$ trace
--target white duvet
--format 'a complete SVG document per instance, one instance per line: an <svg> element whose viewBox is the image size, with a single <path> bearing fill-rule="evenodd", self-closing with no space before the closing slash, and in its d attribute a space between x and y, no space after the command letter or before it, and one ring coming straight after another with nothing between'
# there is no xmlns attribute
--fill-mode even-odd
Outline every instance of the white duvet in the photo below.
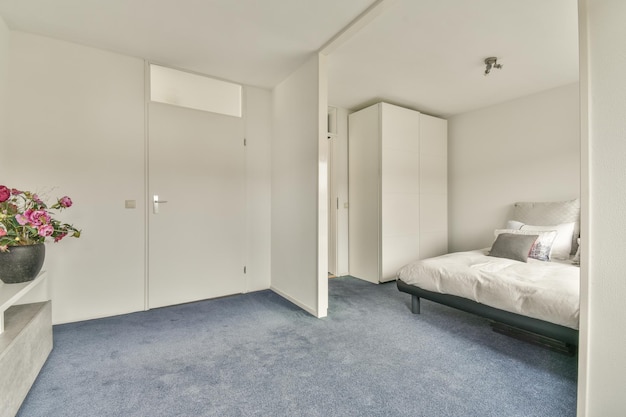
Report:
<svg viewBox="0 0 626 417"><path fill-rule="evenodd" d="M561 262L544 262L529 258L527 263L501 258L487 256L487 249L464 252L458 252L414 262L403 267L398 273L398 278L404 282L429 291L460 296L496 308L577 329L579 325L579 268L569 263Z"/></svg>

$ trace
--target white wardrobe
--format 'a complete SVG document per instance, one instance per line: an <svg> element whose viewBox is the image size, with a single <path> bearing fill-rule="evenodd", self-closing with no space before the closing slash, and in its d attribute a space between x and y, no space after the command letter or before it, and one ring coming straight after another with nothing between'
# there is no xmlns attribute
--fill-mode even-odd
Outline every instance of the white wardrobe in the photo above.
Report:
<svg viewBox="0 0 626 417"><path fill-rule="evenodd" d="M447 121L408 109L385 103L379 103L349 115L349 261L350 275L375 283L395 280L397 272L402 266L416 259L421 259L447 253Z"/></svg>

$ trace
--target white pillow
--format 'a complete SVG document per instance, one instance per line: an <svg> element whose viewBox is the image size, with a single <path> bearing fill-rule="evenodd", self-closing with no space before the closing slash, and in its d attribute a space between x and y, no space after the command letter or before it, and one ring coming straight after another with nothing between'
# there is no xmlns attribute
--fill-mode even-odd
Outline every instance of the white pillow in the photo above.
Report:
<svg viewBox="0 0 626 417"><path fill-rule="evenodd" d="M516 229L526 231L557 231L557 236L552 246L551 258L560 259L569 259L571 252L573 235L576 222L566 223L550 226L541 226L529 225L516 221L509 221L507 224L507 228Z"/></svg>
<svg viewBox="0 0 626 417"><path fill-rule="evenodd" d="M528 256L529 258L533 258L542 261L549 261L551 254L553 244L558 234L556 230L546 231L531 231L515 229L496 229L494 233L496 239L499 234L504 233L526 235L538 235L537 239L531 247Z"/></svg>

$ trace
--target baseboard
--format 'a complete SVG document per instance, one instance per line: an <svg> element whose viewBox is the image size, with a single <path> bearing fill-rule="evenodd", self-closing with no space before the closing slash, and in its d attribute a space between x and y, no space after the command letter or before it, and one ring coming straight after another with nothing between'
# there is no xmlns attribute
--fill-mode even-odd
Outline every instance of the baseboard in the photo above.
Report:
<svg viewBox="0 0 626 417"><path fill-rule="evenodd" d="M272 291L289 301L310 314L317 318L323 317L325 316L320 316L318 311L314 308L303 303L287 294L279 289L275 287L271 286L270 289Z"/></svg>

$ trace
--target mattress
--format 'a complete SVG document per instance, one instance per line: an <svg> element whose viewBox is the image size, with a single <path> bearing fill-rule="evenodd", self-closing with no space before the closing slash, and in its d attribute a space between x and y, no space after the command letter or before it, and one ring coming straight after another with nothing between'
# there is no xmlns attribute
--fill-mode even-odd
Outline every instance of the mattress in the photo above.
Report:
<svg viewBox="0 0 626 417"><path fill-rule="evenodd" d="M458 296L499 309L576 329L579 325L579 297L580 277L579 268L569 262L545 262L529 258L527 263L501 258L487 256L488 249L454 253L413 262L399 269L398 278L407 284L416 286L425 290Z"/></svg>

